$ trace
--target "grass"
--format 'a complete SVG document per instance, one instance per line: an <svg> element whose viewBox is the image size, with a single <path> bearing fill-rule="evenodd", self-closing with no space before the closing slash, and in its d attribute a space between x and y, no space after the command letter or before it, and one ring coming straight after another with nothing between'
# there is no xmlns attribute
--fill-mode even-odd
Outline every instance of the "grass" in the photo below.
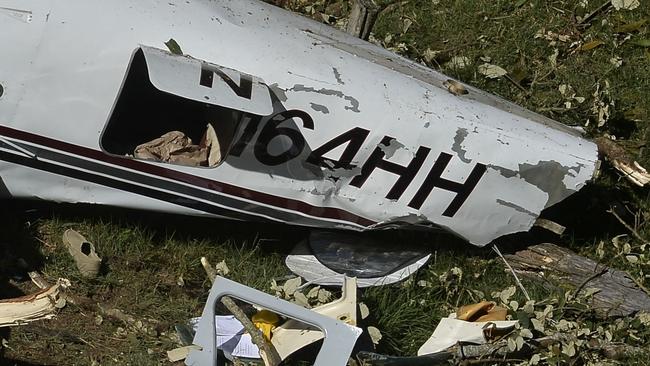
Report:
<svg viewBox="0 0 650 366"><path fill-rule="evenodd" d="M238 223L82 206L49 205L10 202L2 206L3 231L0 273L9 280L2 295L34 291L15 259L24 257L29 268L41 270L50 282L61 276L71 280L74 295L89 301L67 305L55 320L10 329L4 336L7 341L4 351L9 364L58 365L157 365L165 362L165 351L177 346L172 325L200 314L210 286L198 261L206 255L213 264L225 259L230 269L229 278L271 293L271 280L289 275L282 258L307 231L288 227ZM577 17L583 17L599 6L600 2L561 1L447 0L409 0L382 14L374 28L374 40L454 77L572 126L585 126L589 136L614 135L638 162L650 167L650 151L646 148L650 135L650 49L634 44L650 38L650 7L646 2L633 11L612 11L597 15L589 28L579 26ZM413 356L441 318L461 304L492 298L491 293L515 284L492 251L436 240L432 237L413 235L401 239L419 242L435 251L435 259L405 283L361 291L361 299L372 311L367 323L378 327L383 333L377 352ZM614 267L626 270L648 288L649 254L643 242L627 236L616 247L611 239L621 234L630 234L607 210L613 208L645 238L650 238L648 190L632 187L606 164L598 181L545 214L570 228L562 238L550 237L539 231L511 238L501 244L506 252L548 239ZM60 240L67 227L77 229L95 243L106 264L102 275L94 280L81 279ZM321 13L342 16L347 8L338 1L288 1L293 10L309 12L322 21ZM103 315L97 306L118 308L158 329L156 335L147 334ZM521 88L505 78L487 79L476 70L483 63L495 64L507 70ZM524 282L532 297L541 301L565 296L561 291L544 289L536 283ZM619 329L613 339L640 347L648 346L650 337L642 331L633 336ZM574 318L594 329L615 323L582 316ZM598 127L598 107L609 107L609 117ZM579 48L595 40L603 43L587 51ZM450 60L465 57L468 65L460 68ZM636 358L628 364L649 364L642 358ZM522 305L525 301L519 291L514 297ZM561 85L571 86L563 96ZM633 263L627 257L632 253L638 260Z"/></svg>

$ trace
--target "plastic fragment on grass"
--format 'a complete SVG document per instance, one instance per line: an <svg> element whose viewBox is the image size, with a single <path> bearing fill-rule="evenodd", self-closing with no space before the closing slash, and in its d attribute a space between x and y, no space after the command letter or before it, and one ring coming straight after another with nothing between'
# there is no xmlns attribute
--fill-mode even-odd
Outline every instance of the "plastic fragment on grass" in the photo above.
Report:
<svg viewBox="0 0 650 366"><path fill-rule="evenodd" d="M456 312L448 317L442 318L431 336L420 348L416 354L419 356L437 353L445 350L453 346L459 342L467 342L477 344L486 344L495 334L500 334L510 329L516 325L518 321L495 320L474 322L462 320L458 318ZM485 301L481 303L460 307L457 313L460 315L466 315L472 312L468 310L484 310L489 308L490 302Z"/></svg>
<svg viewBox="0 0 650 366"><path fill-rule="evenodd" d="M184 360L188 355L190 351L194 349L198 349L198 347L193 345L188 345L190 346L185 346L177 348L167 351L167 356L169 361L172 362L176 362Z"/></svg>
<svg viewBox="0 0 650 366"><path fill-rule="evenodd" d="M97 276L101 267L102 259L96 254L95 246L82 235L76 231L68 228L63 235L63 241L69 253L75 261L77 267L83 277L88 278L93 278Z"/></svg>
<svg viewBox="0 0 650 366"><path fill-rule="evenodd" d="M35 293L15 298L0 300L0 327L14 326L26 324L31 322L55 317L57 310L65 306L65 297L62 291L69 285L69 281L63 279L59 279L56 284Z"/></svg>
<svg viewBox="0 0 650 366"><path fill-rule="evenodd" d="M289 320L274 329L271 339L272 343L278 352L280 358L284 359L296 351L323 338L324 335L322 331L314 327L295 320ZM330 303L313 308L312 311L352 326L357 326L357 280L354 278L345 277L341 298Z"/></svg>

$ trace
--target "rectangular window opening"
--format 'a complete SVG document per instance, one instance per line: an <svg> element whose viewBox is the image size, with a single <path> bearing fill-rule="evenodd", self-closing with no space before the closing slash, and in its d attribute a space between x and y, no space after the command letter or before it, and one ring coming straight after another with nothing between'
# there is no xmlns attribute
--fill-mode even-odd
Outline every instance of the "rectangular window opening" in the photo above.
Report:
<svg viewBox="0 0 650 366"><path fill-rule="evenodd" d="M214 104L214 92L210 97L206 94L205 101L185 97L157 89L151 78L151 65L148 69L145 53L140 49L134 55L124 83L106 127L101 137L100 144L103 150L111 154L139 159L196 167L215 167L225 160L241 121L248 113L243 111ZM199 84L200 72L196 77L196 88L205 88ZM185 58L181 56L166 56L168 61L174 62L173 57ZM178 64L181 69L184 65L182 59Z"/></svg>

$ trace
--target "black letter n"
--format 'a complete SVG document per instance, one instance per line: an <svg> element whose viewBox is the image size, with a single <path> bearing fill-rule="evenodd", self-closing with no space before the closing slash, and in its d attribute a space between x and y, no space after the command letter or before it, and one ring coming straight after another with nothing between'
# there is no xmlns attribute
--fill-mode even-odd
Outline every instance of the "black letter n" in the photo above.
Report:
<svg viewBox="0 0 650 366"><path fill-rule="evenodd" d="M201 68L200 85L210 88L213 88L213 82L214 74L216 74L240 97L245 98L250 100L252 95L252 78L250 75L239 73L240 77L240 85L238 85L227 75L220 69L207 64L202 64Z"/></svg>

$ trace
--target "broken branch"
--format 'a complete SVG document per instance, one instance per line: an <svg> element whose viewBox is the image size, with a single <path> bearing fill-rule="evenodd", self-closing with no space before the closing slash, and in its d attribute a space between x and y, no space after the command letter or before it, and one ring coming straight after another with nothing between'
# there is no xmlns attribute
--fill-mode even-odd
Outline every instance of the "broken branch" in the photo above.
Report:
<svg viewBox="0 0 650 366"><path fill-rule="evenodd" d="M252 322L240 307L235 303L233 299L228 296L223 296L220 301L242 325L248 334L250 334L252 342L259 348L260 355L266 366L276 366L283 362L273 344L267 341L263 334ZM205 270L209 279L213 284L217 274L215 268L210 264L206 257L201 257L201 263Z"/></svg>
<svg viewBox="0 0 650 366"><path fill-rule="evenodd" d="M608 209L607 212L613 215L624 227L630 231L635 238L645 243L645 239L639 234L637 230L636 230L624 221L613 209Z"/></svg>
<svg viewBox="0 0 650 366"><path fill-rule="evenodd" d="M502 254L496 245L497 244L493 244L492 248L498 255L503 261L512 274L518 286L522 291L527 300L530 301L531 299L527 291L519 279L516 273L506 259Z"/></svg>
<svg viewBox="0 0 650 366"><path fill-rule="evenodd" d="M623 174L623 176L636 185L642 187L650 182L650 174L637 162L631 158L624 148L623 148L610 139L605 137L600 137L593 140L596 142L599 151L613 167Z"/></svg>

